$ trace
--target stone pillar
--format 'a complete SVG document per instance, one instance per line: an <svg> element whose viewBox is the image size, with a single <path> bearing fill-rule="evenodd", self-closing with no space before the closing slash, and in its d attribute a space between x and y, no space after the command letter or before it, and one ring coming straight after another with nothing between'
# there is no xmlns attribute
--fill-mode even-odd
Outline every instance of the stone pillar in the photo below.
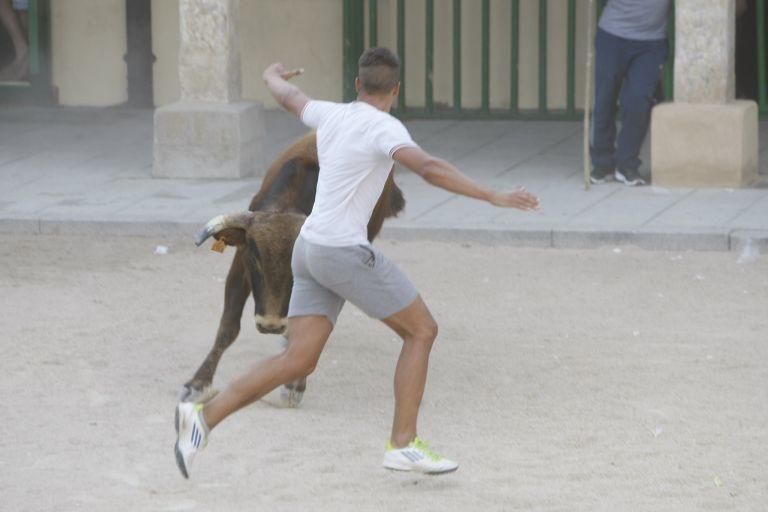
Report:
<svg viewBox="0 0 768 512"><path fill-rule="evenodd" d="M757 178L758 132L758 111L756 102L735 100L735 3L731 0L675 0L675 102L660 105L653 110L651 132L651 162L653 183L660 186L721 187L739 187L748 185Z"/></svg>
<svg viewBox="0 0 768 512"><path fill-rule="evenodd" d="M263 171L263 144L264 130L261 104L241 101L241 79L237 24L240 0L179 0L181 40L179 54L180 102L156 109L154 119L154 152L153 177L194 178L236 178L258 175Z"/></svg>

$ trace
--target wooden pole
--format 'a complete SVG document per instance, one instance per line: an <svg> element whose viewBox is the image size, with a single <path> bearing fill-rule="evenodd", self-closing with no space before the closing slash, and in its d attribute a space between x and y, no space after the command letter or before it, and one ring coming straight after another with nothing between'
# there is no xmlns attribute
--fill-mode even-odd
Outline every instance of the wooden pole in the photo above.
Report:
<svg viewBox="0 0 768 512"><path fill-rule="evenodd" d="M591 169L590 152L590 138L591 122L590 115L593 93L594 74L593 72L594 48L595 0L589 0L587 16L587 44L585 84L583 147L583 158L585 190L590 190L590 173Z"/></svg>

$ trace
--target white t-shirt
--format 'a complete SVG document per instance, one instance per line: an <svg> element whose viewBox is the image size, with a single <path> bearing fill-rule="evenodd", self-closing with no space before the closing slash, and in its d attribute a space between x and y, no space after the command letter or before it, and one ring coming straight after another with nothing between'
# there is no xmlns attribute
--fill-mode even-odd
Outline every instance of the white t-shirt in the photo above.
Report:
<svg viewBox="0 0 768 512"><path fill-rule="evenodd" d="M367 225L393 164L392 156L396 150L407 146L418 147L402 123L392 116L364 102L338 103L323 101L309 101L299 116L304 124L317 130L317 150L320 168L313 210L302 227L301 235L310 242L327 246L345 246L367 244Z"/></svg>

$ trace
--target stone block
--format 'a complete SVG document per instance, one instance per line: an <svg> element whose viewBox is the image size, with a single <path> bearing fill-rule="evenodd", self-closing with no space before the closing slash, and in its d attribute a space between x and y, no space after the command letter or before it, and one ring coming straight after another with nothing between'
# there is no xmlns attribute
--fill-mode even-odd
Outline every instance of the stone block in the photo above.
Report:
<svg viewBox="0 0 768 512"><path fill-rule="evenodd" d="M227 178L231 179L260 176L265 170L263 152L264 122L261 104L249 102L225 103L193 102L179 102L156 109L154 119L154 148L153 177L174 178Z"/></svg>
<svg viewBox="0 0 768 512"><path fill-rule="evenodd" d="M704 104L674 103L662 104L653 110L651 128L651 164L653 185L665 187L746 187L757 178L758 150L758 111L756 103L751 101L735 101L727 104Z"/></svg>
<svg viewBox="0 0 768 512"><path fill-rule="evenodd" d="M179 4L180 21L179 75L182 100L193 101L231 102L240 100L241 92L241 82L240 59L237 21L239 16L239 0L181 0Z"/></svg>
<svg viewBox="0 0 768 512"><path fill-rule="evenodd" d="M674 81L675 101L687 103L724 103L734 99L735 81L735 2L731 0L675 0L675 68Z"/></svg>

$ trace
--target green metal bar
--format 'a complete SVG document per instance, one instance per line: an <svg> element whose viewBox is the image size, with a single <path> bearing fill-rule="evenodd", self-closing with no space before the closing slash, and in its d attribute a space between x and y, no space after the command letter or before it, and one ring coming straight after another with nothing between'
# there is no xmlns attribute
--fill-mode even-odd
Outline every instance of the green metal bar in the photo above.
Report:
<svg viewBox="0 0 768 512"><path fill-rule="evenodd" d="M406 66L405 43L405 0L398 0L397 5L397 50L401 63L401 85L398 97L398 109L401 114L406 110L406 96L405 92L406 86Z"/></svg>
<svg viewBox="0 0 768 512"><path fill-rule="evenodd" d="M378 4L377 0L369 0L369 47L373 48L374 47L378 46Z"/></svg>
<svg viewBox="0 0 768 512"><path fill-rule="evenodd" d="M520 110L512 117L508 109L493 109L486 111L479 109L464 109L460 113L450 110L436 110L432 112L422 108L410 108L406 114L399 117L402 119L442 119L465 120L508 120L512 119L530 121L579 121L583 115L583 111L577 111L573 113L569 113L565 110L561 109L556 110L554 109L542 114L538 109L530 110Z"/></svg>
<svg viewBox="0 0 768 512"><path fill-rule="evenodd" d="M606 5L608 0L598 0L598 7L596 13L598 20L600 16L601 16L602 12Z"/></svg>
<svg viewBox="0 0 768 512"><path fill-rule="evenodd" d="M29 73L35 75L40 73L40 50L39 39L40 35L39 26L39 11L38 0L30 0L28 6L27 20L28 21L29 67Z"/></svg>
<svg viewBox="0 0 768 512"><path fill-rule="evenodd" d="M342 25L343 29L342 42L342 97L343 101L351 101L350 92L349 73L350 63L349 46L351 45L350 38L350 28L351 24L349 20L351 14L350 9L350 0L343 0L342 5Z"/></svg>
<svg viewBox="0 0 768 512"><path fill-rule="evenodd" d="M490 0L482 0L481 13L481 107L485 111L489 110L490 82Z"/></svg>
<svg viewBox="0 0 768 512"><path fill-rule="evenodd" d="M425 68L426 75L425 80L425 91L426 107L428 111L434 111L434 82L433 78L434 68L434 0L426 0L426 37Z"/></svg>
<svg viewBox="0 0 768 512"><path fill-rule="evenodd" d="M461 65L461 0L453 0L453 94L454 98L453 103L455 111L461 111L462 107L461 94L462 96L461 84L462 86Z"/></svg>
<svg viewBox="0 0 768 512"><path fill-rule="evenodd" d="M547 22L548 18L547 11L547 6L548 0L539 0L539 110L546 113L547 107Z"/></svg>
<svg viewBox="0 0 768 512"><path fill-rule="evenodd" d="M575 58L576 36L576 0L568 0L567 54L567 59L566 108L568 112L573 112L575 108Z"/></svg>
<svg viewBox="0 0 768 512"><path fill-rule="evenodd" d="M766 27L765 18L765 0L757 0L757 15L758 57L758 95L759 111L764 114L768 109L766 98L766 64L765 60L766 54L766 36L765 31Z"/></svg>
<svg viewBox="0 0 768 512"><path fill-rule="evenodd" d="M510 68L510 109L511 113L515 113L519 107L519 15L519 0L512 0L511 9L511 24L510 31L511 35L510 50L511 57Z"/></svg>
<svg viewBox="0 0 768 512"><path fill-rule="evenodd" d="M364 22L363 18L364 14L364 4L355 0L344 0L343 5L343 93L344 101L351 101L356 97L356 93L354 85L354 81L357 74L357 61L364 48Z"/></svg>
<svg viewBox="0 0 768 512"><path fill-rule="evenodd" d="M33 0L29 2L28 13L28 27L30 50L29 54L30 62L29 82L7 83L0 84L0 102L22 102L48 106L53 105L55 100L51 84L50 67L50 0Z"/></svg>
<svg viewBox="0 0 768 512"><path fill-rule="evenodd" d="M674 94L674 67L675 45L675 18L674 3L673 3L669 20L667 33L668 37L668 57L664 67L663 88L665 101L672 101Z"/></svg>

